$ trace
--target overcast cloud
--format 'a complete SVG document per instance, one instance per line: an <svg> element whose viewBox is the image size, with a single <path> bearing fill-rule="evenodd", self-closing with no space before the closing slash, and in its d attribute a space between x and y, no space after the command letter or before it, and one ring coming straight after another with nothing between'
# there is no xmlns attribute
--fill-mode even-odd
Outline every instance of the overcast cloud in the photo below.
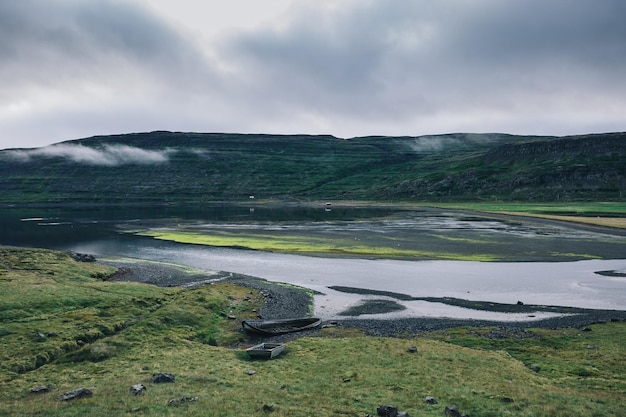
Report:
<svg viewBox="0 0 626 417"><path fill-rule="evenodd" d="M0 0L0 148L33 147L94 135L159 130L211 132L333 134L339 137L374 135L424 135L457 132L500 132L516 134L564 135L626 130L626 2L619 0L291 0L233 0L229 2L193 0Z"/></svg>

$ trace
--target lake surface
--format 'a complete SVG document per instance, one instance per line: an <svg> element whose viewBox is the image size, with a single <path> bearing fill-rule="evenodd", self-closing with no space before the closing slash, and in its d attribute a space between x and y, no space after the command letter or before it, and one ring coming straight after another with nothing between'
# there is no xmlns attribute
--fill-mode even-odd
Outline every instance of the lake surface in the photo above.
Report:
<svg viewBox="0 0 626 417"><path fill-rule="evenodd" d="M179 264L206 271L228 271L306 287L319 292L315 299L315 314L326 318L333 318L346 309L369 299L387 299L387 297L342 293L327 288L336 285L406 294L415 297L450 297L480 301L566 306L599 309L626 310L626 278L602 276L595 272L608 270L626 272L626 237L619 233L601 232L587 228L519 219L487 218L454 211L426 210L413 211L382 209L267 208L218 206L200 210L159 209L155 210L3 210L0 216L1 235L0 244L40 247L94 254L101 257L124 257ZM190 224L206 229L284 230L332 237L337 234L366 239L401 237L403 244L449 244L455 251L490 250L498 249L506 255L551 259L558 252L561 260L566 254L587 253L614 259L579 260L564 262L478 262L431 260L404 260L316 257L174 243L120 233L120 227ZM405 310L362 318L418 317L448 317L496 320L529 320L549 317L549 313L525 314L498 313L466 309L433 302L393 300L404 306Z"/></svg>

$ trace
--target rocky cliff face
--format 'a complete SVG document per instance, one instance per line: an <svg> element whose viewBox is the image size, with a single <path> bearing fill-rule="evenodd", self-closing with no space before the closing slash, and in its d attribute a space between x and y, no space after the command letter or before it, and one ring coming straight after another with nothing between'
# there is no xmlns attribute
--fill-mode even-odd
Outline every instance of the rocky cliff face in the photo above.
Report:
<svg viewBox="0 0 626 417"><path fill-rule="evenodd" d="M519 164L530 165L542 162L555 163L561 162L568 163L575 161L583 162L590 159L604 158L608 161L624 157L626 153L626 133L613 133L611 134L578 136L554 139L529 141L521 143L504 144L485 153L482 159L489 164Z"/></svg>
<svg viewBox="0 0 626 417"><path fill-rule="evenodd" d="M580 199L620 199L626 196L626 134L622 133L580 136L561 138L543 138L503 144L492 148L480 155L466 160L459 164L449 164L450 170L446 176L423 175L411 180L405 180L382 191L381 195L391 197L395 195L410 198L499 198L532 201L542 200L546 201Z"/></svg>

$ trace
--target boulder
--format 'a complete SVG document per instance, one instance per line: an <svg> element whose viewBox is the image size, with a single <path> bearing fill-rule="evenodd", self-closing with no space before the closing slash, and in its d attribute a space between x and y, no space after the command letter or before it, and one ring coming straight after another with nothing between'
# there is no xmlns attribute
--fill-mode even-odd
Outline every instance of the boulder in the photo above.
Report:
<svg viewBox="0 0 626 417"><path fill-rule="evenodd" d="M36 386L30 389L30 392L36 394L40 394L49 392L50 390L49 386L43 385L41 386Z"/></svg>
<svg viewBox="0 0 626 417"><path fill-rule="evenodd" d="M458 409L457 406L453 405L450 405L445 407L444 412L446 416L455 417L461 417L461 414Z"/></svg>
<svg viewBox="0 0 626 417"><path fill-rule="evenodd" d="M377 408L377 415L380 417L398 417L398 408L394 406L390 405L382 405Z"/></svg>
<svg viewBox="0 0 626 417"><path fill-rule="evenodd" d="M66 393L61 396L61 401L68 401L76 399L87 398L92 396L93 395L92 391L86 388L80 388L73 390Z"/></svg>
<svg viewBox="0 0 626 417"><path fill-rule="evenodd" d="M167 373L157 373L152 376L151 381L153 383L171 383L175 382L175 377L173 374Z"/></svg>
<svg viewBox="0 0 626 417"><path fill-rule="evenodd" d="M95 256L90 254L85 254L73 252L68 253L75 261L82 262L95 262L96 260Z"/></svg>
<svg viewBox="0 0 626 417"><path fill-rule="evenodd" d="M276 408L273 404L264 404L262 408L263 411L266 412L273 412L277 409Z"/></svg>
<svg viewBox="0 0 626 417"><path fill-rule="evenodd" d="M142 384L135 384L130 387L130 391L136 396L141 394L145 392L148 389Z"/></svg>
<svg viewBox="0 0 626 417"><path fill-rule="evenodd" d="M438 403L438 402L435 397L430 396L426 396L424 400L424 403L433 405Z"/></svg>

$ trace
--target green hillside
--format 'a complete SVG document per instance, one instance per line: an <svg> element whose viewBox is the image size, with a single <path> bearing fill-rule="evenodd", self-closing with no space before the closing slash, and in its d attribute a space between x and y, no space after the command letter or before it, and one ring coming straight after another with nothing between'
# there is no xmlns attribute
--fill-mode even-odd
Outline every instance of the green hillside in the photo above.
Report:
<svg viewBox="0 0 626 417"><path fill-rule="evenodd" d="M499 134L458 134L412 137L367 137L341 139L330 136L213 134L159 132L82 138L38 149L0 150L0 203L9 204L79 204L185 203L209 201L239 201L253 196L263 199L329 200L336 199L403 201L472 201L489 200L546 201L623 200L626 187L626 132L564 137L534 137Z"/></svg>

